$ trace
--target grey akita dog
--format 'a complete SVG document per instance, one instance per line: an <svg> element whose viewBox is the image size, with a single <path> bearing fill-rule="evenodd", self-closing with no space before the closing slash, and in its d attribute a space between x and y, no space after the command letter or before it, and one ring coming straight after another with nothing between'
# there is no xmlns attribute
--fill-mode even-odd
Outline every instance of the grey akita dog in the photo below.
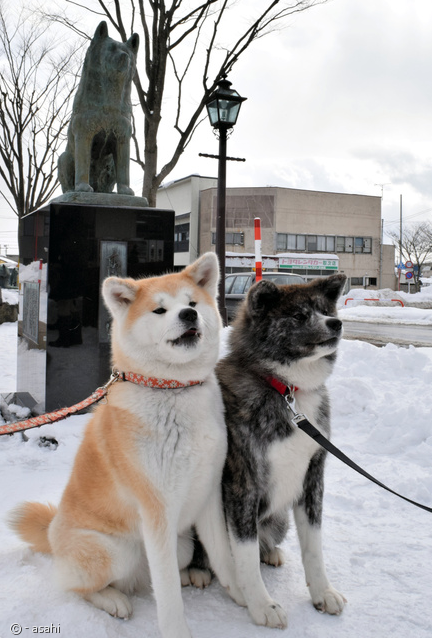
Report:
<svg viewBox="0 0 432 638"><path fill-rule="evenodd" d="M336 316L336 302L342 291L345 281L344 275L334 275L303 285L278 286L269 281L261 281L252 287L234 322L230 336L230 353L217 364L217 376L222 389L228 434L228 454L223 475L223 498L237 581L253 620L260 625L283 628L288 624L283 608L270 597L261 577L260 560L276 566L283 563L283 553L278 547L288 530L288 511L292 506L299 537L306 579L314 606L320 611L337 614L342 612L346 600L328 581L322 555L321 530L325 452L315 441L291 424L285 399L280 390L286 387L295 398L297 411L304 414L326 436L330 436L330 407L325 382L332 370L339 341L342 335L342 323Z"/></svg>

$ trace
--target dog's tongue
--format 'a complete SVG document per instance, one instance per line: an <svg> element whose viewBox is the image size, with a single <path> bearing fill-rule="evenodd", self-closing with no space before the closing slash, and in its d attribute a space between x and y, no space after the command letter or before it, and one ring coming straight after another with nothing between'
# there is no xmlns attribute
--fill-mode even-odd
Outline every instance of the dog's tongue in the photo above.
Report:
<svg viewBox="0 0 432 638"><path fill-rule="evenodd" d="M188 330L181 336L184 337L191 337L196 335L197 334L197 330L196 328L192 328Z"/></svg>

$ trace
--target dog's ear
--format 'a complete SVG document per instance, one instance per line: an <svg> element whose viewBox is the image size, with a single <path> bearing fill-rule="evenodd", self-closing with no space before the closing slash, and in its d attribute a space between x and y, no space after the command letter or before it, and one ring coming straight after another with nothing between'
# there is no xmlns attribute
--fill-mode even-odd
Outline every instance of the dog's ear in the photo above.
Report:
<svg viewBox="0 0 432 638"><path fill-rule="evenodd" d="M184 272L194 280L197 285L207 290L212 296L216 298L218 290L219 274L219 264L216 254L208 251L192 264L186 268Z"/></svg>
<svg viewBox="0 0 432 638"><path fill-rule="evenodd" d="M108 37L108 27L106 21L102 21L97 27L93 38L94 40L101 39Z"/></svg>
<svg viewBox="0 0 432 638"><path fill-rule="evenodd" d="M116 277L109 277L103 281L102 292L103 298L107 307L113 316L125 312L135 299L137 294L137 283L132 279L123 279Z"/></svg>
<svg viewBox="0 0 432 638"><path fill-rule="evenodd" d="M316 280L314 283L317 289L330 300L335 302L339 297L342 294L346 280L346 275L337 274Z"/></svg>
<svg viewBox="0 0 432 638"><path fill-rule="evenodd" d="M139 41L139 36L136 32L126 41L126 46L136 55L138 51L139 45L140 39Z"/></svg>
<svg viewBox="0 0 432 638"><path fill-rule="evenodd" d="M261 318L279 302L281 293L277 285L270 281L261 280L251 287L247 296L247 304L250 315L254 318Z"/></svg>

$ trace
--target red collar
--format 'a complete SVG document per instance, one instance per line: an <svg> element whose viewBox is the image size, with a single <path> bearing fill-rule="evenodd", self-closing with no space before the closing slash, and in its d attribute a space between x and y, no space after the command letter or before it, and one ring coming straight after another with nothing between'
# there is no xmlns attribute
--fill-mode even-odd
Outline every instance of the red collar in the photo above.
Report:
<svg viewBox="0 0 432 638"><path fill-rule="evenodd" d="M296 386L283 384L283 382L273 377L269 376L265 378L267 382L284 397L291 396L300 389Z"/></svg>
<svg viewBox="0 0 432 638"><path fill-rule="evenodd" d="M160 389L175 389L188 387L202 384L202 381L190 381L183 383L176 380L158 379L159 378L147 377L139 374L128 372L120 372L116 371L112 373L116 376L116 380L128 381L141 386Z"/></svg>

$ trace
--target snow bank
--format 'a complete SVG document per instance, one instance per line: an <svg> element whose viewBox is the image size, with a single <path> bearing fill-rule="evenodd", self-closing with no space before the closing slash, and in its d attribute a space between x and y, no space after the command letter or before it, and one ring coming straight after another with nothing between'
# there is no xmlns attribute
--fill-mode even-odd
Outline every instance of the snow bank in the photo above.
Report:
<svg viewBox="0 0 432 638"><path fill-rule="evenodd" d="M395 307L358 305L354 307L343 307L338 310L338 317L344 321L348 320L386 323L432 325L432 309L422 309L414 307Z"/></svg>

